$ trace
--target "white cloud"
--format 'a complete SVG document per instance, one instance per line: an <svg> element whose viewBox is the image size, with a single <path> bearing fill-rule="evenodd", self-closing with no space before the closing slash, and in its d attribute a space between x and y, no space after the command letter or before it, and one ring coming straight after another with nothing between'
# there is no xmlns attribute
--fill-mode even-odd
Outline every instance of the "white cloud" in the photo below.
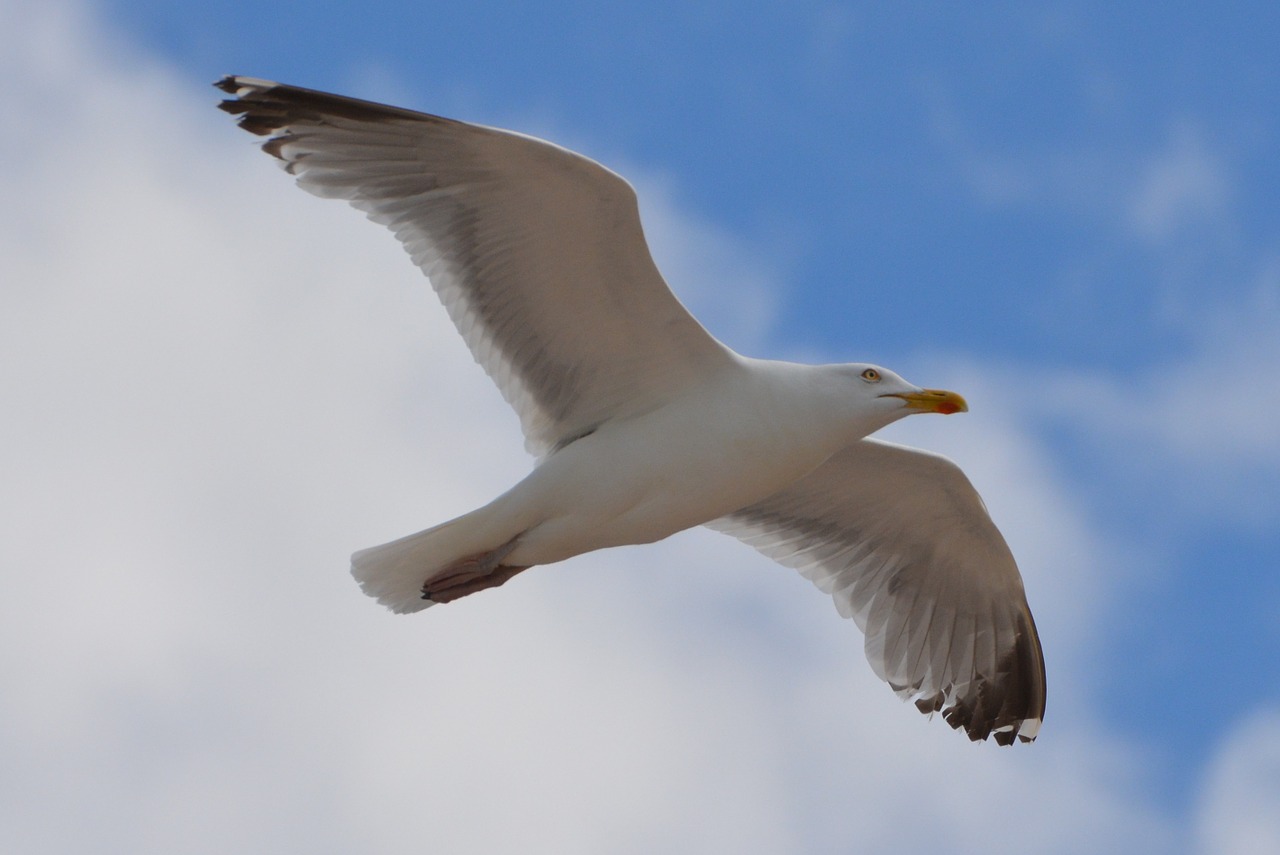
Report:
<svg viewBox="0 0 1280 855"><path fill-rule="evenodd" d="M1181 126L1173 130L1164 148L1148 159L1129 201L1129 223L1136 233L1149 240L1167 240L1192 228L1218 221L1223 215L1229 201L1230 183L1224 166L1211 152L1191 127Z"/></svg>
<svg viewBox="0 0 1280 855"><path fill-rule="evenodd" d="M1238 725L1226 738L1211 766L1199 809L1199 850L1207 855L1266 855L1280 851L1280 813L1276 809L1280 802L1280 712L1273 709L1258 712Z"/></svg>
<svg viewBox="0 0 1280 855"><path fill-rule="evenodd" d="M300 194L212 105L215 92L189 90L70 6L0 3L0 21L36 35L39 46L0 55L4 216L1 232L0 397L6 401L0 510L12 527L0 544L7 588L0 604L0 846L7 851L514 851L773 851L894 848L964 851L1171 851L1173 828L1148 805L1136 754L1091 716L1085 662L1102 580L1078 573L1102 548L1019 421L997 400L986 423L946 420L934 443L969 467L1022 558L1052 662L1050 712L1040 743L1010 751L975 745L899 703L862 662L861 639L807 583L726 538L695 531L651 547L601 553L523 575L502 589L412 618L394 618L360 597L344 568L348 552L450 516L486 500L526 470L515 421L464 349L433 297L390 238L348 209ZM709 262L669 242L672 280L742 284L731 238L662 201L649 224L655 234L713 235L717 247Z"/></svg>
<svg viewBox="0 0 1280 855"><path fill-rule="evenodd" d="M1144 145L1129 145L1122 139L1100 142L1101 137L1079 136L1067 144L1033 147L1023 145L998 147L978 140L977 130L938 86L924 90L934 133L954 158L956 174L967 184L975 199L993 207L1062 211L1102 226L1161 253L1168 266L1166 277L1175 280L1185 276L1189 259L1229 257L1238 248L1230 219L1235 184L1230 162L1197 122L1187 119L1171 122L1163 138ZM1105 82L1093 100L1111 101Z"/></svg>
<svg viewBox="0 0 1280 855"><path fill-rule="evenodd" d="M1280 401L1267 391L1280 369L1280 344L1273 332L1280 327L1280 278L1274 265L1259 272L1254 289L1232 305L1205 305L1188 334L1188 344L1177 354L1133 373L1015 368L1001 378L1007 388L1036 389L1021 405L1037 420L1071 432L1107 470L1111 490L1129 492L1146 506L1146 517L1190 531L1272 530L1279 518L1280 445L1276 444L1274 426L1280 418Z"/></svg>
<svg viewBox="0 0 1280 855"><path fill-rule="evenodd" d="M661 270L668 271L672 286L690 309L711 332L744 352L761 347L771 330L777 284L770 274L768 261L757 252L710 222L691 215L680 208L673 180L646 170L616 164L640 189L640 206L648 243Z"/></svg>

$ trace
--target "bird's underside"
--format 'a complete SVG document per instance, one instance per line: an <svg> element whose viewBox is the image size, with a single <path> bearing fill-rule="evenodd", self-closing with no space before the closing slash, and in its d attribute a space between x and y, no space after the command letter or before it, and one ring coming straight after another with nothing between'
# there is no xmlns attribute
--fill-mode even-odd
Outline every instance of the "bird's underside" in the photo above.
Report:
<svg viewBox="0 0 1280 855"><path fill-rule="evenodd" d="M433 286L473 353L518 413L528 449L540 458L531 476L489 505L449 522L353 555L352 570L364 591L397 612L412 612L502 584L529 567L610 545L649 542L698 523L729 534L809 578L863 631L868 662L895 692L977 740L1032 741L1042 722L1046 695L1043 656L1016 562L973 487L955 464L937 455L861 437L912 412L951 413L965 408L958 395L919 388L879 366L792 366L742 358L709 335L670 292L648 253L632 188L623 179L591 160L539 139L411 111L246 77L226 77L216 85L232 97L221 103L309 193L345 200L393 231ZM839 417L842 439L823 427Z"/></svg>

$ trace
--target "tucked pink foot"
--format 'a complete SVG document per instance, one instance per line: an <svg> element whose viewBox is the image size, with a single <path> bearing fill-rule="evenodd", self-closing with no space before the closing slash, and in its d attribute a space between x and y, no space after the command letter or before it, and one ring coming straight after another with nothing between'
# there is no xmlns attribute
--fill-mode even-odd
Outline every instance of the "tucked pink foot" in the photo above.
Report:
<svg viewBox="0 0 1280 855"><path fill-rule="evenodd" d="M487 588L499 586L529 567L502 564L501 560L513 550L515 540L496 550L471 556L456 562L426 581L422 588L422 598L437 603L446 603Z"/></svg>

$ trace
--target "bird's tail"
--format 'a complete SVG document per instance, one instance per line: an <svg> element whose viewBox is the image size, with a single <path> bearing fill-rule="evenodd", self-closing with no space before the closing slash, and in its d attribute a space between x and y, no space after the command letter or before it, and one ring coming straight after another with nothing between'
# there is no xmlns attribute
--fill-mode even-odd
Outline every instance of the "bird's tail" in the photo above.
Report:
<svg viewBox="0 0 1280 855"><path fill-rule="evenodd" d="M358 551L351 557L351 572L363 591L396 613L412 613L429 607L433 602L423 597L423 584L469 557L492 552L511 538L495 540L481 516L484 508L434 527L381 545Z"/></svg>

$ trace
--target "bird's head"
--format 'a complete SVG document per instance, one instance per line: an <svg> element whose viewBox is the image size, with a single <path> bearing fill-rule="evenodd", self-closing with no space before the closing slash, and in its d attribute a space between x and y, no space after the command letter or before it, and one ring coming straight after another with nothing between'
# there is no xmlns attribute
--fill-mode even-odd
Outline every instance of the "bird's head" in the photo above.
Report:
<svg viewBox="0 0 1280 855"><path fill-rule="evenodd" d="M965 399L955 392L922 388L910 383L894 372L876 365L856 363L840 366L842 374L847 378L846 388L852 387L853 402L860 412L870 415L878 422L877 428L909 415L920 413L940 413L946 415L968 411Z"/></svg>

